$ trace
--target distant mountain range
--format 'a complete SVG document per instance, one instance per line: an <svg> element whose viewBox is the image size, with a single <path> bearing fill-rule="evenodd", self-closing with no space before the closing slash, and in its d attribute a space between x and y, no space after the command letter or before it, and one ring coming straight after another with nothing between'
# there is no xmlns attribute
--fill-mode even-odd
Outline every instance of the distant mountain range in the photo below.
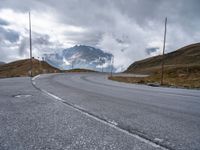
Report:
<svg viewBox="0 0 200 150"><path fill-rule="evenodd" d="M69 48L65 49L60 53L44 54L44 59L45 61L53 66L58 68L62 70L67 70L75 68L81 68L90 69L98 71L102 71L102 68L104 72L110 72L111 64L111 59L113 55L109 53L107 53L99 49L93 47L82 45L77 46L76 44L76 46Z"/></svg>

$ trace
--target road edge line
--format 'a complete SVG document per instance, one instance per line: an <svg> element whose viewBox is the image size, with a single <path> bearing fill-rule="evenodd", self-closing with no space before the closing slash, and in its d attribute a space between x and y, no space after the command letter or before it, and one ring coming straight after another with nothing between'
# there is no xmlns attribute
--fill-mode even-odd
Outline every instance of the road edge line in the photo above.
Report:
<svg viewBox="0 0 200 150"><path fill-rule="evenodd" d="M115 124L114 124L111 122L99 117L94 115L95 114L90 113L85 110L70 103L69 103L65 100L47 91L36 86L36 82L34 80L39 77L41 75L37 75L39 76L36 76L36 78L32 79L31 82L33 86L34 87L38 90L45 95L50 97L61 102L70 108L75 110L93 119L117 130L126 134L139 140L156 148L161 148L163 150L170 150L172 149L163 146L158 143L156 143L148 139L136 134L130 132L122 128L121 128Z"/></svg>

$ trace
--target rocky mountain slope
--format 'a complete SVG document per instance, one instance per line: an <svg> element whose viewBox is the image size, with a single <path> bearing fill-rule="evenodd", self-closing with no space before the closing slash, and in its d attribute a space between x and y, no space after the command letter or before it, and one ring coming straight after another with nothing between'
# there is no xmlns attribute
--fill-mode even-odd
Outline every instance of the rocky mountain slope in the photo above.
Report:
<svg viewBox="0 0 200 150"><path fill-rule="evenodd" d="M90 69L98 71L101 71L103 67L103 71L110 71L110 66L111 62L112 54L104 52L101 50L93 47L82 45L78 45L80 46L76 46L69 48L65 49L60 53L45 54L44 57L45 61L52 65L53 66L58 68L62 70L67 70L75 68L81 68Z"/></svg>

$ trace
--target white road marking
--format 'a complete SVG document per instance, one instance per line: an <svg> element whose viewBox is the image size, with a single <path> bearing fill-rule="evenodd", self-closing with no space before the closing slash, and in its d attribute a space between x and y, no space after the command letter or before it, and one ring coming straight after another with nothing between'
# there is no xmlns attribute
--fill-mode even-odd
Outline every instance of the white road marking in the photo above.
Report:
<svg viewBox="0 0 200 150"><path fill-rule="evenodd" d="M44 90L41 90L42 92L56 99L57 100L64 102L64 100L55 95Z"/></svg>
<svg viewBox="0 0 200 150"><path fill-rule="evenodd" d="M32 96L30 95L17 95L14 97L19 98L26 98Z"/></svg>
<svg viewBox="0 0 200 150"><path fill-rule="evenodd" d="M78 105L74 104L75 107L82 110L86 110L84 108Z"/></svg>
<svg viewBox="0 0 200 150"><path fill-rule="evenodd" d="M108 120L109 123L116 126L119 124L113 120L111 121L112 120Z"/></svg>
<svg viewBox="0 0 200 150"><path fill-rule="evenodd" d="M39 75L36 76L31 79L34 80L38 78L39 77L41 76Z"/></svg>

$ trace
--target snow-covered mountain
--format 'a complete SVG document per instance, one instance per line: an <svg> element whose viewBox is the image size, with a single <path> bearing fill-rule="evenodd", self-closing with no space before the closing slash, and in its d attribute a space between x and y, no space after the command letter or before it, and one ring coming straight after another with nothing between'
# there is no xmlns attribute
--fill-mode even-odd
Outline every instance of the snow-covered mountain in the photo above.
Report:
<svg viewBox="0 0 200 150"><path fill-rule="evenodd" d="M61 53L45 54L44 57L45 61L54 66L60 69L66 70L74 68L80 68L91 69L99 71L102 71L102 67L104 72L109 72L111 68L111 59L113 55L109 53L103 52L102 50L92 47L83 45L77 46L78 45L75 46L70 48L64 49Z"/></svg>

